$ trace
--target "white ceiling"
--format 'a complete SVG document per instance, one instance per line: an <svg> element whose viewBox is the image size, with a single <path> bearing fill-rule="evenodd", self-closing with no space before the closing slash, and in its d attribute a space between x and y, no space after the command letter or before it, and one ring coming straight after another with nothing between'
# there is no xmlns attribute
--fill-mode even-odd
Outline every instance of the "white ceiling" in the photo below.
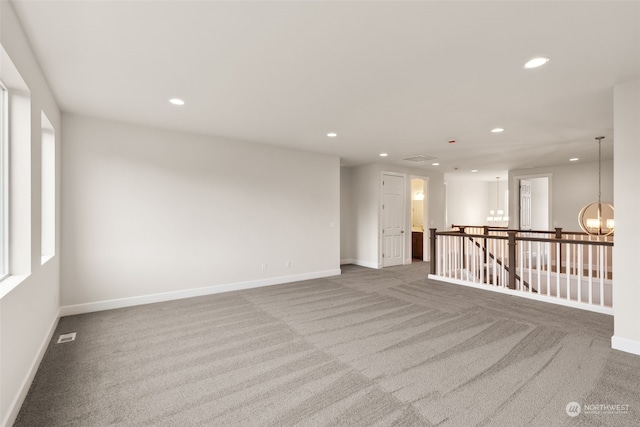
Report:
<svg viewBox="0 0 640 427"><path fill-rule="evenodd" d="M463 175L474 169L489 180L507 169L566 164L571 156L586 161L597 161L596 135L605 135L603 158L612 158L614 84L640 77L640 1L571 2L567 1L380 2L162 1L12 1L61 108L67 112L339 155L347 165L381 162L408 164L400 159L420 153L438 158L442 172ZM551 58L547 66L527 71L522 65L535 55ZM180 97L187 103L180 108L167 103L170 97ZM489 132L495 126L507 129L499 135ZM337 139L325 137L330 130L338 133ZM381 151L390 153L386 160L377 156Z"/></svg>

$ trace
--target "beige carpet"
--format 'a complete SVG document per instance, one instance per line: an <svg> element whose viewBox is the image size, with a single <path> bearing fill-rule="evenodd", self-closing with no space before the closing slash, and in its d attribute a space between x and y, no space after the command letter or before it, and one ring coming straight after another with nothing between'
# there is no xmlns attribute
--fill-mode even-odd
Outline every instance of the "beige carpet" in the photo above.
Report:
<svg viewBox="0 0 640 427"><path fill-rule="evenodd" d="M418 263L407 266L376 270L344 265L343 276L62 318L55 335L77 331L77 341L64 344L51 344L17 420L18 426L104 426L108 425L151 426L329 426L530 425L541 426L576 425L640 426L640 358L610 349L613 317L427 280L428 264ZM570 402L579 403L580 414L571 418L565 409Z"/></svg>

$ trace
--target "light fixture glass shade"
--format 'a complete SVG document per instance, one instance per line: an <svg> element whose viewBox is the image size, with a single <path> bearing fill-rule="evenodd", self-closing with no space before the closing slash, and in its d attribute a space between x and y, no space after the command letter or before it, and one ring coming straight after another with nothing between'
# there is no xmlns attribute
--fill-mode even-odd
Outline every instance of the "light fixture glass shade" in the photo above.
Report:
<svg viewBox="0 0 640 427"><path fill-rule="evenodd" d="M602 202L594 202L582 208L578 216L579 224L583 231L590 235L597 236L604 236L611 235L614 231L614 209L612 205Z"/></svg>
<svg viewBox="0 0 640 427"><path fill-rule="evenodd" d="M500 223L508 221L508 212L506 212L506 209L499 209L500 203L500 178L496 177L496 188L495 210L493 209L489 210L489 215L487 218L487 222L492 223ZM509 191L505 190L505 197L504 206L508 208L508 192ZM497 226L499 224L493 224Z"/></svg>

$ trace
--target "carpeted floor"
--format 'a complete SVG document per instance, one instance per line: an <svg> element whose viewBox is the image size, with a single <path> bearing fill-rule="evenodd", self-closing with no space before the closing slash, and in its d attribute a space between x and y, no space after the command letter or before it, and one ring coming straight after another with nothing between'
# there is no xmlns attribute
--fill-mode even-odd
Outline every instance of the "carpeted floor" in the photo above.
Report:
<svg viewBox="0 0 640 427"><path fill-rule="evenodd" d="M55 335L77 331L76 342L50 345L19 415L17 426L94 426L117 425L142 426L320 426L331 425L358 426L487 426L640 425L640 357L609 349L614 320L607 316L454 285L427 281L428 263L415 264L378 270L344 265L342 276L62 318ZM567 415L567 404L578 402L581 413L574 417Z"/></svg>

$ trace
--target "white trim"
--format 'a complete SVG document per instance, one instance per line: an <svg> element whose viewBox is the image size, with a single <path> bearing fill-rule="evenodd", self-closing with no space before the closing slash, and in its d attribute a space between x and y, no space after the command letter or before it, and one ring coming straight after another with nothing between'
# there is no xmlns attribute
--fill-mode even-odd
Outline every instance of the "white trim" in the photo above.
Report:
<svg viewBox="0 0 640 427"><path fill-rule="evenodd" d="M56 255L42 255L41 258L41 265L42 265L46 264L49 260L54 259L52 258Z"/></svg>
<svg viewBox="0 0 640 427"><path fill-rule="evenodd" d="M510 202L507 212L514 212L509 214L509 228L520 228L520 180L525 179L548 178L548 219L549 229L553 223L553 208L552 204L553 174L552 172L540 172L540 173L521 175L508 176L509 183L506 190L509 191L509 197L515 201L514 207L517 209L513 209ZM516 197L511 197L511 190L513 190ZM516 222L511 222L514 217Z"/></svg>
<svg viewBox="0 0 640 427"><path fill-rule="evenodd" d="M383 227L382 221L384 216L383 210L384 196L384 179L385 175L398 177L402 178L403 195L402 212L403 223L402 228L402 256L403 262L399 265L405 265L406 249L408 236L406 232L407 226L406 222L407 210L407 182L408 174L383 170L380 174L379 185L378 221L378 263L380 267L370 267L373 268L385 268L384 262L383 251L384 250ZM410 195L410 179L409 181L409 197Z"/></svg>
<svg viewBox="0 0 640 427"><path fill-rule="evenodd" d="M19 285L31 275L29 274L24 274L22 275L9 275L4 278L0 282L0 300L13 291Z"/></svg>
<svg viewBox="0 0 640 427"><path fill-rule="evenodd" d="M147 304L187 298L261 287L340 275L342 271L339 269L329 270L295 275L275 277L273 278L227 284L217 285L199 288L123 298L74 305L62 306L60 309L61 316L65 316L88 313Z"/></svg>
<svg viewBox="0 0 640 427"><path fill-rule="evenodd" d="M605 307L586 304L559 298L552 297L514 290L490 285L476 284L457 279L449 278L444 278L440 276L429 274L428 279L449 283L466 286L487 291L491 291L519 297L560 305L604 314L613 315L615 311L610 307Z"/></svg>
<svg viewBox="0 0 640 427"><path fill-rule="evenodd" d="M430 255L429 233L430 221L431 221L429 213L431 204L431 196L430 179L428 176L416 175L411 174L409 177L410 184L412 179L422 179L423 181L425 198L423 200L423 262L430 262L431 254ZM410 187L409 200L411 200L411 184ZM412 261L412 253L409 259L409 265ZM445 211L446 209L446 198L445 200Z"/></svg>
<svg viewBox="0 0 640 427"><path fill-rule="evenodd" d="M10 174L9 161L9 101L8 90L0 79L0 102L2 105L0 119L0 171L2 175L0 179L0 226L2 233L0 240L0 244L2 247L0 258L0 274L2 274L0 281L10 276L10 269L9 248L10 244L9 207L9 178Z"/></svg>
<svg viewBox="0 0 640 427"><path fill-rule="evenodd" d="M17 417L27 395L34 378L40 365L59 322L60 316L61 318L60 310L58 310L53 320L49 331L42 342L39 349L32 362L30 369L21 386L19 392L9 406L9 409L4 420L2 420L2 426L9 426L13 425Z"/></svg>
<svg viewBox="0 0 640 427"><path fill-rule="evenodd" d="M374 262L371 262L359 260L353 260L352 264L368 268L377 269L378 269L382 268L381 264L378 264Z"/></svg>
<svg viewBox="0 0 640 427"><path fill-rule="evenodd" d="M612 348L618 350L637 355L640 355L640 341L633 340L613 335L611 339L611 344Z"/></svg>
<svg viewBox="0 0 640 427"><path fill-rule="evenodd" d="M377 264L373 262L363 261L355 259L343 259L341 260L340 261L340 265L350 264L365 267L367 268L378 269L382 268L381 265Z"/></svg>

